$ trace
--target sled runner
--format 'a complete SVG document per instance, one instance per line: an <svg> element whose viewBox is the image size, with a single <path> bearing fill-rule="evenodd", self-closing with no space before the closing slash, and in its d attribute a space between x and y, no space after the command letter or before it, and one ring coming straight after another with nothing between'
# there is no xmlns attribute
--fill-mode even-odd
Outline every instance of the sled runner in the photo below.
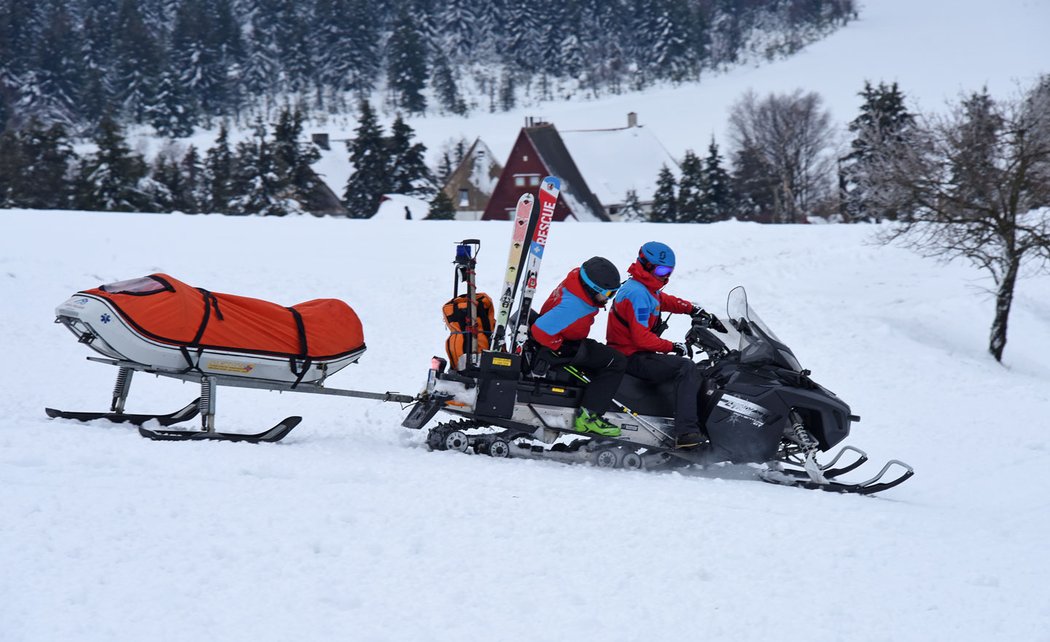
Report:
<svg viewBox="0 0 1050 642"><path fill-rule="evenodd" d="M100 419L137 425L142 435L157 440L208 439L260 442L281 440L301 421L301 417L288 417L269 429L256 434L222 433L215 429L215 406L218 387L223 386L368 398L406 403L415 398L404 395L323 388L325 378L358 360L366 350L361 322L351 307L338 299L318 299L287 307L248 297L217 293L193 287L162 273L80 291L56 309L56 322L65 326L81 342L105 357L88 359L119 367L109 412L73 412L46 408L49 417L88 421ZM134 372L144 372L201 384L201 398L181 409L169 414L128 414L124 410ZM201 430L171 430L163 428L192 419L201 415ZM160 429L143 426L150 422L159 423Z"/></svg>
<svg viewBox="0 0 1050 642"><path fill-rule="evenodd" d="M461 372L447 371L444 359L434 358L422 396L403 423L406 428L421 429L441 410L460 419L440 423L428 431L427 443L430 449L467 451L499 457L528 457L632 469L741 464L750 476L770 483L844 493L869 494L893 488L913 476L912 467L898 460L891 460L869 479L853 483L842 478L868 462L865 452L846 445L826 464L816 458L840 444L849 434L852 423L859 421L845 402L813 380L790 351L748 305L743 288L735 288L728 297L726 325L731 327L728 343L710 331L708 318L696 317L685 339L691 359L694 349L707 357L694 363L704 381L697 400L704 435L698 448L676 449L674 434L674 383L652 385L627 374L604 418L620 427L621 435L615 438L579 434L573 430L573 420L586 377L569 369L550 369L541 375L532 370L528 350L522 356L491 351L483 352L479 369Z"/></svg>

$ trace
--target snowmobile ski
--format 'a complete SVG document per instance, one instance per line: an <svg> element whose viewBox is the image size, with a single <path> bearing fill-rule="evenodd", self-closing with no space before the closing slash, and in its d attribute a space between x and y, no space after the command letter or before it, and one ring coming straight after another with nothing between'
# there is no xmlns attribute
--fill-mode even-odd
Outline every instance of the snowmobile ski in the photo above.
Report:
<svg viewBox="0 0 1050 642"><path fill-rule="evenodd" d="M273 443L281 441L286 436L302 421L302 417L292 416L286 418L271 428L262 432L253 434L230 433L211 431L167 430L153 429L140 426L138 431L142 436L155 441L179 441L212 440L257 443Z"/></svg>
<svg viewBox="0 0 1050 642"><path fill-rule="evenodd" d="M519 199L516 207L512 233L512 238L508 258L504 281L501 291L496 319L496 328L494 334L493 350L503 351L507 342L505 337L508 321L520 280L521 270L521 260L524 253L531 221L533 214L535 199L531 193L524 193Z"/></svg>
<svg viewBox="0 0 1050 642"><path fill-rule="evenodd" d="M162 426L168 426L187 421L197 416L199 412L199 398L180 409L169 414L134 414L119 412L85 412L65 411L52 408L44 408L47 416L53 418L70 419L85 422L103 419L115 423L128 423L138 426L150 421L156 421Z"/></svg>
<svg viewBox="0 0 1050 642"><path fill-rule="evenodd" d="M535 220L535 229L530 240L523 273L524 277L518 315L511 333L512 341L512 352L520 354L523 346L528 337L528 320L538 280L538 275L558 198L560 193L560 179L549 175L541 183L539 191L539 207L538 216Z"/></svg>
<svg viewBox="0 0 1050 642"><path fill-rule="evenodd" d="M909 479L915 474L911 466L899 460L889 460L874 477L864 482L854 483L843 482L835 479L842 472L836 472L831 475L827 475L824 481L814 481L806 471L790 469L764 471L758 476L762 481L773 484L807 489L850 494L859 494L863 495L877 493L897 486ZM882 481L888 471L895 467L903 468L903 472L898 476L887 481Z"/></svg>

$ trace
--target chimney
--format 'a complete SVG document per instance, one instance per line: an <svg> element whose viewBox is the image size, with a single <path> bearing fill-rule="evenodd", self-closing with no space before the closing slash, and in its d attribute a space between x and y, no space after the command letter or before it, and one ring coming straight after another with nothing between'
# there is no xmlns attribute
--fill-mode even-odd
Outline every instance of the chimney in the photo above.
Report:
<svg viewBox="0 0 1050 642"><path fill-rule="evenodd" d="M330 150L329 139L329 134L325 133L312 133L312 142L320 148L326 150Z"/></svg>
<svg viewBox="0 0 1050 642"><path fill-rule="evenodd" d="M637 112L629 112L627 115L627 123L628 128L638 127L637 118Z"/></svg>

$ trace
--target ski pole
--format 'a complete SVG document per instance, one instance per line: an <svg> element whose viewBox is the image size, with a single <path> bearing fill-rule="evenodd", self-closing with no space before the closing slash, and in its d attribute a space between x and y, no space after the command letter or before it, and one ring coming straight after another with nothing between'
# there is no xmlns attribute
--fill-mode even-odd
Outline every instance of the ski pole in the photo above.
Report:
<svg viewBox="0 0 1050 642"><path fill-rule="evenodd" d="M619 410L629 415L638 421L651 431L660 435L670 441L675 441L672 437L664 432L619 401L613 397L612 403L619 407ZM584 383L590 383L590 379L586 375L570 365L562 367L572 375Z"/></svg>

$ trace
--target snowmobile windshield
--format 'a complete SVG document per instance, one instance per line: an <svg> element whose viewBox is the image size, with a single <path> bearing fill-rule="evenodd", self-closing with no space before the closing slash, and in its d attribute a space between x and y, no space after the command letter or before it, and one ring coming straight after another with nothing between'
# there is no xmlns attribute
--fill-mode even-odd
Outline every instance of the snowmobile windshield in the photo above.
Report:
<svg viewBox="0 0 1050 642"><path fill-rule="evenodd" d="M746 291L739 286L730 291L727 300L727 314L731 325L740 336L739 347L741 363L756 365L770 364L789 369L799 373L802 369L797 359L789 347L783 343L748 303Z"/></svg>

